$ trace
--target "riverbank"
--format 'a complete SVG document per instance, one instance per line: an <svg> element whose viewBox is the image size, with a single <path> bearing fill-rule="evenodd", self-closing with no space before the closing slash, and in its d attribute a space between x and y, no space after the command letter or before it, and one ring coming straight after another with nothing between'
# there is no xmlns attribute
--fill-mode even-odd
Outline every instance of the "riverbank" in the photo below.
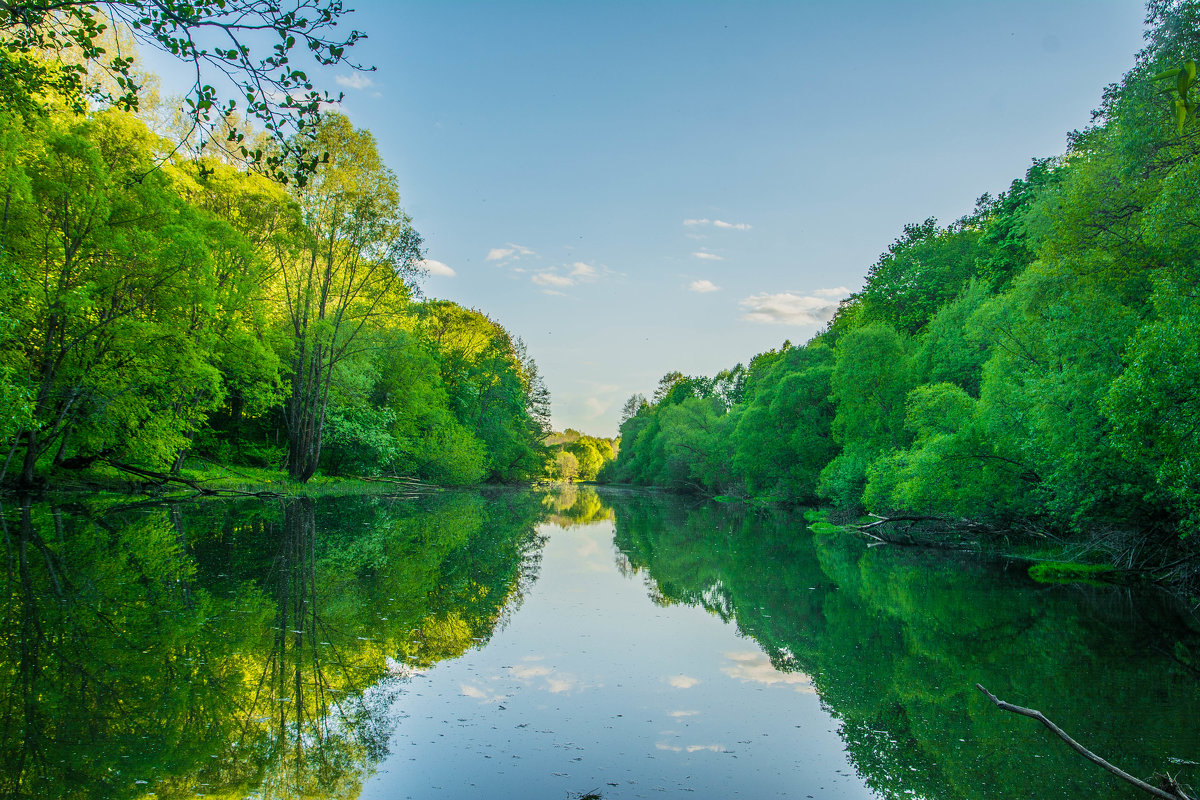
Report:
<svg viewBox="0 0 1200 800"><path fill-rule="evenodd" d="M48 499L86 494L101 496L150 495L159 498L206 496L313 497L441 491L449 487L432 484L405 477L372 477L315 475L305 483L291 479L286 471L246 466L232 466L193 458L177 473L158 473L142 470L123 469L107 464L97 464L83 470L51 474L33 494Z"/></svg>
<svg viewBox="0 0 1200 800"><path fill-rule="evenodd" d="M870 546L887 545L968 552L986 560L1001 561L1020 568L1033 580L1045 584L1073 583L1091 585L1151 585L1160 587L1193 609L1200 609L1200 565L1185 559L1152 566L1122 565L1108 552L1094 542L1084 542L1027 531L975 530L967 520L958 529L943 521L931 527L930 520L912 517L885 518L873 516L842 523L830 522L828 509L809 509L803 513L809 529L817 534L841 534L867 539Z"/></svg>

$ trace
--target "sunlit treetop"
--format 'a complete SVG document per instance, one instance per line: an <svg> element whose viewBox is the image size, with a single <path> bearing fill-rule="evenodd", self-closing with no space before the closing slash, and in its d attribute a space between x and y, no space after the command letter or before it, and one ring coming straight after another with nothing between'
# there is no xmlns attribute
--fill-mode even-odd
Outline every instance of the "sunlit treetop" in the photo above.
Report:
<svg viewBox="0 0 1200 800"><path fill-rule="evenodd" d="M79 111L91 100L126 110L137 110L142 87L133 69L134 55L109 44L115 32L127 32L140 45L164 52L187 64L192 81L183 103L194 130L226 132L226 122L236 111L262 125L274 142L267 150L249 144L244 131L232 129L223 136L230 150L276 180L304 183L321 159L308 146L322 107L339 99L315 88L308 74L292 61L298 52L306 52L319 67L343 63L360 70L362 66L347 60L346 51L366 35L359 31L338 32L337 27L347 9L336 0L0 0L0 107L28 117L44 110L46 95L55 95ZM110 79L101 83L96 73Z"/></svg>

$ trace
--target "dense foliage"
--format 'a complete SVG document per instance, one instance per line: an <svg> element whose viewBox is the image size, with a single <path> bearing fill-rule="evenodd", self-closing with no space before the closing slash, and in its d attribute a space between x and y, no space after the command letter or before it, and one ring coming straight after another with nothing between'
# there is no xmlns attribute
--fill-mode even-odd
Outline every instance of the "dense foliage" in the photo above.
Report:
<svg viewBox="0 0 1200 800"><path fill-rule="evenodd" d="M446 302L420 301L415 295L422 259L421 241L400 205L395 176L382 164L370 133L354 129L344 117L328 113L314 135L330 159L304 186L284 187L214 159L167 158L173 148L133 115L113 109L79 115L65 108L31 120L0 106L0 479L34 485L50 472L108 462L158 472L178 471L189 454L234 464L287 467L293 479L306 480L319 469L336 474L400 473L446 483L512 480L542 474L548 398L523 345L485 315Z"/></svg>
<svg viewBox="0 0 1200 800"><path fill-rule="evenodd" d="M556 432L547 437L545 442L550 452L550 459L548 463L549 478L568 482L576 480L587 481L595 480L601 469L615 458L619 448L619 440L587 435L573 429L569 428L560 433Z"/></svg>
<svg viewBox="0 0 1200 800"><path fill-rule="evenodd" d="M136 69L136 47L156 50L181 62L192 82L181 108L196 142L237 157L285 183L306 183L324 156L314 135L324 107L337 98L316 89L297 56L305 53L316 67L349 62L346 51L366 36L358 30L337 31L347 11L340 0L54 0L6 0L0 4L0 98L5 109L28 117L49 114L58 101L82 114L90 100L129 111L137 110L145 98L147 78ZM272 145L264 148L232 116L239 111L262 124Z"/></svg>
<svg viewBox="0 0 1200 800"><path fill-rule="evenodd" d="M1185 539L1200 522L1200 424L1200 317L1195 296L1200 269L1200 123L1177 127L1171 96L1154 76L1200 53L1200 5L1192 0L1157 0L1150 5L1148 44L1123 82L1108 89L1092 126L1072 134L1067 154L1035 163L999 197L982 196L973 214L944 228L931 219L909 227L869 270L864 288L844 302L827 328L808 343L758 355L741 373L734 392L717 381L668 374L651 402L637 396L627 403L620 457L601 476L606 480L806 502L823 500L850 514L895 512L977 520L999 529L1023 528L1106 540L1118 555L1153 554L1163 565L1194 552L1195 540Z"/></svg>

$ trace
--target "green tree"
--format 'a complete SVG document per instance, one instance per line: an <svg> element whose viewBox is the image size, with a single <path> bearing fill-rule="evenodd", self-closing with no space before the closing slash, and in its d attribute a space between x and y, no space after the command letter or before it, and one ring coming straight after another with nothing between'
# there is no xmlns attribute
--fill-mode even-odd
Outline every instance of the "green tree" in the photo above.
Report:
<svg viewBox="0 0 1200 800"><path fill-rule="evenodd" d="M832 349L816 341L806 347L789 349L784 357L774 362L756 382L753 399L735 412L736 428L732 434L734 451L733 468L736 476L743 479L750 494L763 494L806 502L815 499L818 474L838 452L830 431L835 409L830 397L834 357Z"/></svg>
<svg viewBox="0 0 1200 800"><path fill-rule="evenodd" d="M345 117L329 114L318 131L315 143L330 153L329 163L296 196L302 210L304 227L290 239L276 240L276 255L280 286L276 291L282 301L289 339L287 357L291 375L286 414L288 437L288 470L293 480L308 481L318 467L331 388L338 374L356 367L372 339L368 334L381 326L406 303L409 291L406 281L416 274L422 242L400 205L394 174L382 164L370 133L354 129Z"/></svg>
<svg viewBox="0 0 1200 800"><path fill-rule="evenodd" d="M564 450L558 453L554 459L554 464L556 477L569 482L574 480L579 473L579 462L575 455L571 452Z"/></svg>
<svg viewBox="0 0 1200 800"><path fill-rule="evenodd" d="M34 0L7 0L0 7L0 108L14 109L27 117L46 110L47 96L55 96L80 113L90 98L123 110L137 110L143 91L133 52L114 46L113 29L140 44L184 61L194 78L184 103L192 125L211 131L222 127L238 104L275 139L276 149L265 152L250 145L242 131L230 130L227 140L235 151L280 179L304 182L322 158L321 145L311 137L325 105L336 99L315 89L305 70L294 61L297 52L307 53L317 65L326 66L346 62L346 51L366 35L354 29L343 35L335 30L346 12L341 3L318 0L161 0L61 0L51 3ZM234 97L223 99L228 84Z"/></svg>
<svg viewBox="0 0 1200 800"><path fill-rule="evenodd" d="M889 325L874 323L845 333L835 349L835 362L830 381L832 397L837 406L831 429L833 438L842 448L841 452L821 473L818 492L839 507L854 508L860 503L870 463L879 457L907 445L907 434L904 427L904 400L912 384L909 366L909 341Z"/></svg>
<svg viewBox="0 0 1200 800"><path fill-rule="evenodd" d="M7 342L6 363L22 365L33 407L30 421L15 436L13 448L23 450L19 479L31 484L40 460L54 450L53 461L62 462L71 446L86 460L101 455L132 455L168 466L187 443L189 432L221 399L220 377L210 364L205 337L178 323L211 287L202 275L209 260L201 219L179 199L171 173L147 170L157 142L141 123L120 112L108 112L87 120L64 118L50 126L26 162L28 195L12 195L5 227L5 255L15 272L14 303L20 333Z"/></svg>
<svg viewBox="0 0 1200 800"><path fill-rule="evenodd" d="M953 299L976 271L976 263L981 253L979 229L966 223L940 230L935 219L929 218L922 223L906 225L902 234L869 270L864 289L860 293L868 320L887 323L906 333L913 334L924 327L940 306Z"/></svg>

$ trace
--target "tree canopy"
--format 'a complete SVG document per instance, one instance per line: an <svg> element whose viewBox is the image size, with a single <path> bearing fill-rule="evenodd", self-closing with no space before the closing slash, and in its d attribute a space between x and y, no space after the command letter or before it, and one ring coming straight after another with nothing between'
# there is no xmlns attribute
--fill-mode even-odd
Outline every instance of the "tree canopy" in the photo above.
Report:
<svg viewBox="0 0 1200 800"><path fill-rule="evenodd" d="M336 30L348 10L338 0L8 0L0 4L0 93L6 107L26 116L42 113L59 101L81 114L90 100L126 111L137 111L144 89L135 67L135 53L120 45L123 39L170 55L187 65L191 82L184 101L192 126L206 132L221 131L229 148L278 179L304 182L324 156L311 139L323 107L336 98L318 89L296 55L305 54L317 67L347 62L348 50L366 36L358 30ZM262 125L276 145L267 151L250 144L245 130L226 129L225 122L237 110Z"/></svg>

